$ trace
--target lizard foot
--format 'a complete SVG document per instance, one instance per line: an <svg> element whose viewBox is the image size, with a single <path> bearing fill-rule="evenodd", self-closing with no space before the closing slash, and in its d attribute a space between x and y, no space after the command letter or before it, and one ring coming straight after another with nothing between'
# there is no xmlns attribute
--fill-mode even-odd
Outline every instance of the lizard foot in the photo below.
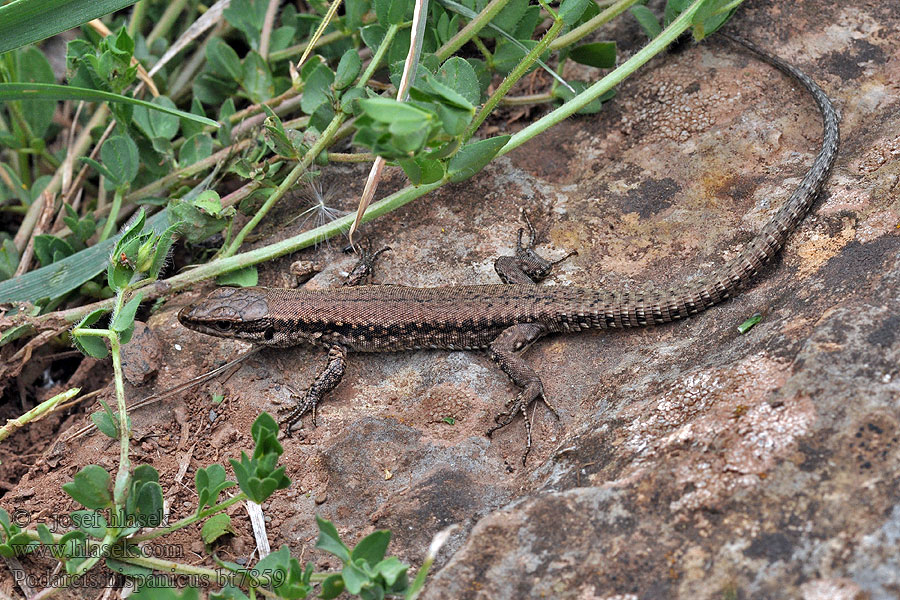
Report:
<svg viewBox="0 0 900 600"><path fill-rule="evenodd" d="M526 431L526 448L522 456L522 464L525 465L532 446L532 423L527 414L527 407L540 398L559 421L559 416L554 406L544 398L542 383L538 380L530 383L514 398L507 402L507 410L495 416L495 425L486 432L487 437L492 437L493 433L510 424L517 414L522 414Z"/></svg>
<svg viewBox="0 0 900 600"><path fill-rule="evenodd" d="M344 249L345 252L356 251L359 256L359 261L348 274L346 279L342 285L349 287L356 286L367 282L371 277L374 270L374 263L378 256L387 251L392 250L388 245L372 253L370 248L362 245L356 246L351 245Z"/></svg>
<svg viewBox="0 0 900 600"><path fill-rule="evenodd" d="M312 395L309 390L303 394L298 393L292 388L286 385L291 397L296 400L296 404L288 415L282 419L279 423L283 428L286 437L291 437L294 426L301 421L302 417L311 411L313 427L317 426L316 417L317 398Z"/></svg>
<svg viewBox="0 0 900 600"><path fill-rule="evenodd" d="M552 261L543 258L535 249L539 235L529 218L527 213L524 209L521 213L529 232L529 238L527 244L522 245L525 228L518 229L515 255L500 257L495 261L495 269L503 282L510 284L525 284L538 282L550 275L552 268L578 253L574 249L558 260Z"/></svg>

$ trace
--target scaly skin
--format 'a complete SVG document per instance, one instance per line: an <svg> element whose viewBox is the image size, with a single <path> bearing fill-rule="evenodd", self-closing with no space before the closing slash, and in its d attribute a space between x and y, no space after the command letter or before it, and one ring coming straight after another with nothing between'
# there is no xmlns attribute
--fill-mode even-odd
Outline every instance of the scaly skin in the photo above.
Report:
<svg viewBox="0 0 900 600"><path fill-rule="evenodd" d="M701 312L728 298L750 282L762 266L780 252L788 236L808 213L832 168L839 144L838 118L831 103L819 86L798 69L738 38L728 36L800 83L813 97L822 113L824 128L822 148L797 189L741 253L708 276L667 289L649 287L641 291L538 286L534 282L548 275L551 264L520 243L515 258L499 258L496 269L507 284L424 288L396 286L366 286L320 290L249 288L219 288L198 304L182 309L178 316L183 326L219 337L241 338L259 344L282 347L305 343L330 348L329 364L287 423L292 424L340 381L345 352L381 352L433 348L468 350L488 348L492 357L523 391L498 418L498 429L543 393L539 378L517 353L546 333L655 325L671 322Z"/></svg>

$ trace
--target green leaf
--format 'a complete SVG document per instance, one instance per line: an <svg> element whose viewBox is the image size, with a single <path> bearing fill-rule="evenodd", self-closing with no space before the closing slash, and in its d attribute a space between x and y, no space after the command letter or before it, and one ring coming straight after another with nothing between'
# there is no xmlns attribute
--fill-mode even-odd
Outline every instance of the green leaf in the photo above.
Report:
<svg viewBox="0 0 900 600"><path fill-rule="evenodd" d="M360 100L359 104L366 115L377 121L385 123L406 123L415 124L433 116L431 114L413 105L386 98L375 98L371 99Z"/></svg>
<svg viewBox="0 0 900 600"><path fill-rule="evenodd" d="M515 68L525 55L529 52L536 46L538 42L533 40L518 40L514 42L506 39L498 41L496 50L494 54L494 67L503 74L507 74ZM535 69L539 63L535 63L529 71L529 72ZM548 55L544 54L541 58L546 59Z"/></svg>
<svg viewBox="0 0 900 600"><path fill-rule="evenodd" d="M19 0L0 7L0 54L12 49L42 40L95 19L130 6L136 0Z"/></svg>
<svg viewBox="0 0 900 600"><path fill-rule="evenodd" d="M337 68L333 85L335 90L342 90L350 86L356 79L361 69L361 61L358 53L355 48L351 48L344 53Z"/></svg>
<svg viewBox="0 0 900 600"><path fill-rule="evenodd" d="M470 105L476 106L480 103L481 91L479 82L475 70L469 62L462 58L454 56L443 63L435 78L447 87L455 91L467 100Z"/></svg>
<svg viewBox="0 0 900 600"><path fill-rule="evenodd" d="M123 135L117 135L107 139L102 146L100 154L103 165L112 173L117 187L124 187L130 184L136 177L140 165L138 147L131 138Z"/></svg>
<svg viewBox="0 0 900 600"><path fill-rule="evenodd" d="M182 167L190 165L209 157L213 151L213 138L207 133L198 133L185 141L180 150L179 155L179 163Z"/></svg>
<svg viewBox="0 0 900 600"><path fill-rule="evenodd" d="M579 63L598 68L614 68L616 65L616 42L595 42L580 45L572 49L569 54L569 58Z"/></svg>
<svg viewBox="0 0 900 600"><path fill-rule="evenodd" d="M259 103L271 98L275 94L274 84L270 70L265 60L256 51L251 51L245 57L243 63L243 72L241 84L253 102Z"/></svg>
<svg viewBox="0 0 900 600"><path fill-rule="evenodd" d="M301 109L305 114L312 115L320 105L330 101L330 87L334 81L335 75L325 64L317 64L305 79L305 85L301 101Z"/></svg>
<svg viewBox="0 0 900 600"><path fill-rule="evenodd" d="M355 562L359 559L365 560L370 565L375 565L383 560L391 537L391 532L388 530L376 530L361 540L352 550L350 556L350 560Z"/></svg>
<svg viewBox="0 0 900 600"><path fill-rule="evenodd" d="M510 135L503 135L465 144L451 160L448 167L448 173L451 182L459 182L469 178L479 171L492 160L503 147L509 139Z"/></svg>
<svg viewBox="0 0 900 600"><path fill-rule="evenodd" d="M135 531L141 527L157 527L163 525L164 511L162 489L158 482L158 474L154 468L149 465L140 465L135 468L131 489L126 504L129 520L128 530Z"/></svg>
<svg viewBox="0 0 900 600"><path fill-rule="evenodd" d="M179 110L171 109L144 101L117 94L92 89L61 85L32 83L0 83L0 101L19 100L82 100L90 102L104 102L123 103L143 107L163 112L218 128L218 123L210 119ZM25 3L24 0L17 0L17 3ZM0 32L4 27L0 26Z"/></svg>
<svg viewBox="0 0 900 600"><path fill-rule="evenodd" d="M401 588L406 588L408 583L405 576L409 566L403 563L396 557L392 556L385 559L376 564L373 568L384 580L387 585L393 588L399 583Z"/></svg>
<svg viewBox="0 0 900 600"><path fill-rule="evenodd" d="M527 13L529 4L528 0L510 0L503 8L490 22L490 27L486 28L479 32L479 37L486 39L495 39L499 36L498 30L510 33L514 33L518 24L520 23ZM528 35L522 37L530 38L532 32L528 32Z"/></svg>
<svg viewBox="0 0 900 600"><path fill-rule="evenodd" d="M340 539L340 537L333 523L316 515L316 520L319 530L319 537L315 547L335 555L345 564L349 562L350 558L350 553L349 549Z"/></svg>
<svg viewBox="0 0 900 600"><path fill-rule="evenodd" d="M97 465L87 465L74 475L73 481L67 483L62 486L63 491L88 509L100 510L108 507L113 500L109 490L110 477L106 470Z"/></svg>
<svg viewBox="0 0 900 600"><path fill-rule="evenodd" d="M258 285L258 271L256 267L253 265L221 274L216 279L217 285L229 286L248 287Z"/></svg>
<svg viewBox="0 0 900 600"><path fill-rule="evenodd" d="M181 223L176 223L167 228L159 237L155 247L152 261L149 268L146 273L147 277L152 280L156 280L160 272L165 265L171 247L178 236L178 231L182 225Z"/></svg>
<svg viewBox="0 0 900 600"><path fill-rule="evenodd" d="M197 123L188 120L183 121L179 120L179 124L182 130L182 137L187 138L202 132L204 128ZM205 117L206 114L202 104L197 97L193 97L191 101L191 107L190 112L195 115ZM217 135L222 136L221 128L217 134Z"/></svg>
<svg viewBox="0 0 900 600"><path fill-rule="evenodd" d="M393 25L399 24L404 21L407 13L412 5L410 0L373 0L375 10L377 19L380 24Z"/></svg>
<svg viewBox="0 0 900 600"><path fill-rule="evenodd" d="M692 33L695 40L700 40L718 30L734 13L737 9L736 5L729 9L722 12L724 8L731 4L731 0L708 0L697 10L692 19Z"/></svg>
<svg viewBox="0 0 900 600"><path fill-rule="evenodd" d="M181 223L179 231L184 235L186 240L193 243L200 242L221 231L227 226L229 218L235 214L233 207L223 210L219 203L219 209L213 213L206 213L207 203L213 194L218 200L218 196L213 190L207 190L197 197L194 202L180 199L172 199L169 206L170 218L174 224ZM201 199L201 206L197 206L193 203Z"/></svg>
<svg viewBox="0 0 900 600"><path fill-rule="evenodd" d="M579 20L587 8L591 0L562 0L559 9L558 15L564 22L567 26L571 26Z"/></svg>
<svg viewBox="0 0 900 600"><path fill-rule="evenodd" d="M198 493L198 507L197 512L199 512L206 506L211 506L216 503L219 495L223 490L235 486L236 482L227 480L225 469L220 465L215 463L206 468L199 468L195 474L195 483Z"/></svg>
<svg viewBox="0 0 900 600"><path fill-rule="evenodd" d="M100 432L113 439L118 439L119 435L118 417L110 408L104 400L99 400L104 410L95 412L91 414L91 419Z"/></svg>
<svg viewBox="0 0 900 600"><path fill-rule="evenodd" d="M43 523L38 523L36 529L41 543L47 546L54 545L55 543L52 533L47 526Z"/></svg>
<svg viewBox="0 0 900 600"><path fill-rule="evenodd" d="M16 54L17 70L17 80L21 83L55 83L55 75L49 62L42 52L36 47L26 47ZM56 101L32 101L20 104L20 110L32 133L37 138L43 138L52 122L53 116L56 109Z"/></svg>
<svg viewBox="0 0 900 600"><path fill-rule="evenodd" d="M164 112L156 110L150 110L143 106L138 106L134 108L132 116L135 123L149 139L161 138L167 140L173 139L179 130L180 124L179 118L169 112ZM155 105L165 107L172 110L177 110L174 102L165 96L158 96L150 101Z"/></svg>
<svg viewBox="0 0 900 600"><path fill-rule="evenodd" d="M235 533L231 525L231 518L226 514L220 513L210 517L203 525L201 529L201 536L205 545L210 545L220 537L226 534L233 534Z"/></svg>
<svg viewBox="0 0 900 600"><path fill-rule="evenodd" d="M217 75L239 82L243 79L244 71L239 58L237 54L232 47L219 37L213 37L208 44L206 48L206 56L210 69Z"/></svg>
<svg viewBox="0 0 900 600"><path fill-rule="evenodd" d="M43 267L57 261L72 255L74 250L69 243L55 236L48 234L43 234L35 236L33 246L35 255Z"/></svg>
<svg viewBox="0 0 900 600"><path fill-rule="evenodd" d="M285 158L298 159L299 155L299 150L295 145L288 133L284 128L281 119L267 105L263 104L262 107L268 116L263 123L264 131L264 138L266 143L273 152Z"/></svg>
<svg viewBox="0 0 900 600"><path fill-rule="evenodd" d="M3 235L2 244L0 244L0 281L8 279L14 275L18 265L19 259L19 253L12 239Z"/></svg>
<svg viewBox="0 0 900 600"><path fill-rule="evenodd" d="M747 333L750 329L760 322L763 318L762 313L756 313L746 320L737 327L739 333L743 334Z"/></svg>
<svg viewBox="0 0 900 600"><path fill-rule="evenodd" d="M94 358L104 358L109 352L105 341L105 337L85 334L80 334L76 332L82 328L89 328L102 316L108 311L104 309L97 309L86 315L73 330L72 335L72 339L79 351Z"/></svg>
<svg viewBox="0 0 900 600"><path fill-rule="evenodd" d="M136 312L142 300L142 293L138 292L122 307L111 326L111 329L119 333L123 332L129 328L134 326L134 320Z"/></svg>
<svg viewBox="0 0 900 600"><path fill-rule="evenodd" d="M325 600L331 600L338 597L344 591L345 587L343 578L341 574L334 574L327 577L321 584L321 593L319 597Z"/></svg>
<svg viewBox="0 0 900 600"><path fill-rule="evenodd" d="M352 594L359 594L363 587L372 587L373 584L372 579L366 571L359 565L353 562L349 562L344 565L341 573L348 592Z"/></svg>
<svg viewBox="0 0 900 600"><path fill-rule="evenodd" d="M633 6L629 9L632 15L636 20L649 38L654 39L663 31L657 18L651 10L645 6L639 4Z"/></svg>
<svg viewBox="0 0 900 600"><path fill-rule="evenodd" d="M363 41L371 50L376 51L381 44L387 31L386 27L377 23L376 23L363 27L360 31L360 35Z"/></svg>
<svg viewBox="0 0 900 600"><path fill-rule="evenodd" d="M88 535L97 539L102 539L106 532L108 525L103 515L95 510L76 510L69 514L74 526Z"/></svg>
<svg viewBox="0 0 900 600"><path fill-rule="evenodd" d="M418 157L414 159L400 159L398 162L405 172L413 185L431 184L443 178L444 174L443 164L438 160L422 157Z"/></svg>
<svg viewBox="0 0 900 600"><path fill-rule="evenodd" d="M231 145L232 141L231 137L232 127L230 118L236 111L233 98L229 97L222 105L219 114L219 120L221 127L217 135L219 143L224 147Z"/></svg>
<svg viewBox="0 0 900 600"><path fill-rule="evenodd" d="M233 26L244 34L251 47L255 49L259 48L260 33L265 16L266 7L268 3L263 1L239 0L232 0L229 7L224 10L223 15Z"/></svg>
<svg viewBox="0 0 900 600"><path fill-rule="evenodd" d="M114 185L117 186L119 183L116 177L116 175L105 166L93 159L88 157L79 157L79 159L82 163L87 164L95 169L98 173L104 177Z"/></svg>

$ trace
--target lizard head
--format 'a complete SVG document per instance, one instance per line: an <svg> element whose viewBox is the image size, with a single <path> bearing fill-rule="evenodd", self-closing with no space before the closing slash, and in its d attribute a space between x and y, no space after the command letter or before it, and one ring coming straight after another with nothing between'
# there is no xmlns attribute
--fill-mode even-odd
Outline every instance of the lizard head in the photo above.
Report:
<svg viewBox="0 0 900 600"><path fill-rule="evenodd" d="M219 337L240 339L259 344L275 346L281 345L271 318L264 288L249 287L245 288L222 287L213 291L204 299L192 305L186 306L178 312L178 319L183 326L202 333Z"/></svg>

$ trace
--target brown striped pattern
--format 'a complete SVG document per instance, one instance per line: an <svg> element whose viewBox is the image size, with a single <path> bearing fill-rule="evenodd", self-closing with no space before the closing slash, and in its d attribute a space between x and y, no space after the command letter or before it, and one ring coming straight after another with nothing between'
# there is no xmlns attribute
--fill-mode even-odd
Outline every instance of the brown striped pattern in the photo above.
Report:
<svg viewBox="0 0 900 600"><path fill-rule="evenodd" d="M779 210L739 255L705 278L669 289L651 288L640 291L597 290L569 287L542 287L526 284L413 288L398 286L367 286L317 291L256 288L224 288L214 291L207 299L178 313L180 321L187 327L217 336L240 338L271 346L288 346L303 343L326 346L341 346L351 351L378 352L425 348L471 349L486 348L505 328L522 323L537 323L543 332L566 332L592 328L633 327L666 323L696 314L730 297L750 282L762 266L780 252L788 236L806 216L833 166L839 143L838 119L830 101L818 85L798 69L740 39L728 36L800 83L812 95L821 112L824 124L823 145L804 180Z"/></svg>

